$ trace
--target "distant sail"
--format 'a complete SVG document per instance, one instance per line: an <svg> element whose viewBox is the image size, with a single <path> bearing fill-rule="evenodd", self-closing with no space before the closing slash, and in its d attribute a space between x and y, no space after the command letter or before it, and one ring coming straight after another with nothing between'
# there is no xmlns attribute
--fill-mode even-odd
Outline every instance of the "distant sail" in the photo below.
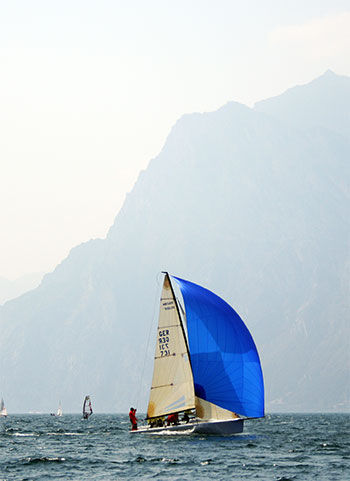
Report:
<svg viewBox="0 0 350 481"><path fill-rule="evenodd" d="M89 395L87 395L84 400L83 407L83 419L88 419L90 415L94 414L93 413L91 399Z"/></svg>
<svg viewBox="0 0 350 481"><path fill-rule="evenodd" d="M0 417L7 417L8 413L7 415L7 410L4 403L4 401L1 397L0 406Z"/></svg>
<svg viewBox="0 0 350 481"><path fill-rule="evenodd" d="M61 403L59 403L58 409L56 415L57 416L61 416L63 415Z"/></svg>

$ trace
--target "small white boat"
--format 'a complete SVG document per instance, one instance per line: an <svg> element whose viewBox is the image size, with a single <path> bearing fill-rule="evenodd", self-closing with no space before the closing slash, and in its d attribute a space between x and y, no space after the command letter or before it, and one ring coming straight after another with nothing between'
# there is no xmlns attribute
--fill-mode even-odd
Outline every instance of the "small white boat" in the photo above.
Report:
<svg viewBox="0 0 350 481"><path fill-rule="evenodd" d="M59 405L56 413L51 413L51 417L52 416L60 417L63 416L62 405L61 407L61 402L59 402Z"/></svg>
<svg viewBox="0 0 350 481"><path fill-rule="evenodd" d="M3 398L1 398L0 405L0 417L7 417L8 415L7 410L5 406Z"/></svg>
<svg viewBox="0 0 350 481"><path fill-rule="evenodd" d="M239 315L222 299L207 289L185 280L165 274L161 296L153 376L147 413L148 424L130 432L134 433L185 432L222 435L242 433L244 419L264 417L264 386L260 360L253 338ZM186 413L186 421L171 423L168 415ZM184 309L176 296L171 280L175 281L183 299Z"/></svg>

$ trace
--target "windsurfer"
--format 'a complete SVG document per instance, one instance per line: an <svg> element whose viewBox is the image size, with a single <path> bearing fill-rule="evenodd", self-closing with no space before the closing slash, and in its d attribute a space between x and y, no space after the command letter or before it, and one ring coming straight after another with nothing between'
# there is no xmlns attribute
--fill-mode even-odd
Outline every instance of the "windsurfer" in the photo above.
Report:
<svg viewBox="0 0 350 481"><path fill-rule="evenodd" d="M131 406L129 413L129 418L132 426L132 430L137 430L137 422L138 420L136 416L136 409L135 409L132 407Z"/></svg>

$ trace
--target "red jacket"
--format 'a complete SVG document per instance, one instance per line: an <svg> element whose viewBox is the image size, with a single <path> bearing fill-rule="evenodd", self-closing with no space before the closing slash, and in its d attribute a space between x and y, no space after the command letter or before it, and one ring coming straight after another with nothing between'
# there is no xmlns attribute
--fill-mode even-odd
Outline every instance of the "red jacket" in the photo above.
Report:
<svg viewBox="0 0 350 481"><path fill-rule="evenodd" d="M130 411L129 413L129 417L131 422L133 425L137 423L137 419L135 413L135 411Z"/></svg>

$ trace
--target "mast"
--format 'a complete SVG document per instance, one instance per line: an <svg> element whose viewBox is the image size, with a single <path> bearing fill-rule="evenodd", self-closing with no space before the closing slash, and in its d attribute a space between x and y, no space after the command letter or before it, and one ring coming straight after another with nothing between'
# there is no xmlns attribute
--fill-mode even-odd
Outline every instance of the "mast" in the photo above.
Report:
<svg viewBox="0 0 350 481"><path fill-rule="evenodd" d="M186 347L191 369L192 372L192 366L190 353L186 334L182 320L179 307L178 300L175 294L171 281L171 276L166 271L162 271L168 279L171 291L175 301L175 304L179 319L180 324L182 331Z"/></svg>

